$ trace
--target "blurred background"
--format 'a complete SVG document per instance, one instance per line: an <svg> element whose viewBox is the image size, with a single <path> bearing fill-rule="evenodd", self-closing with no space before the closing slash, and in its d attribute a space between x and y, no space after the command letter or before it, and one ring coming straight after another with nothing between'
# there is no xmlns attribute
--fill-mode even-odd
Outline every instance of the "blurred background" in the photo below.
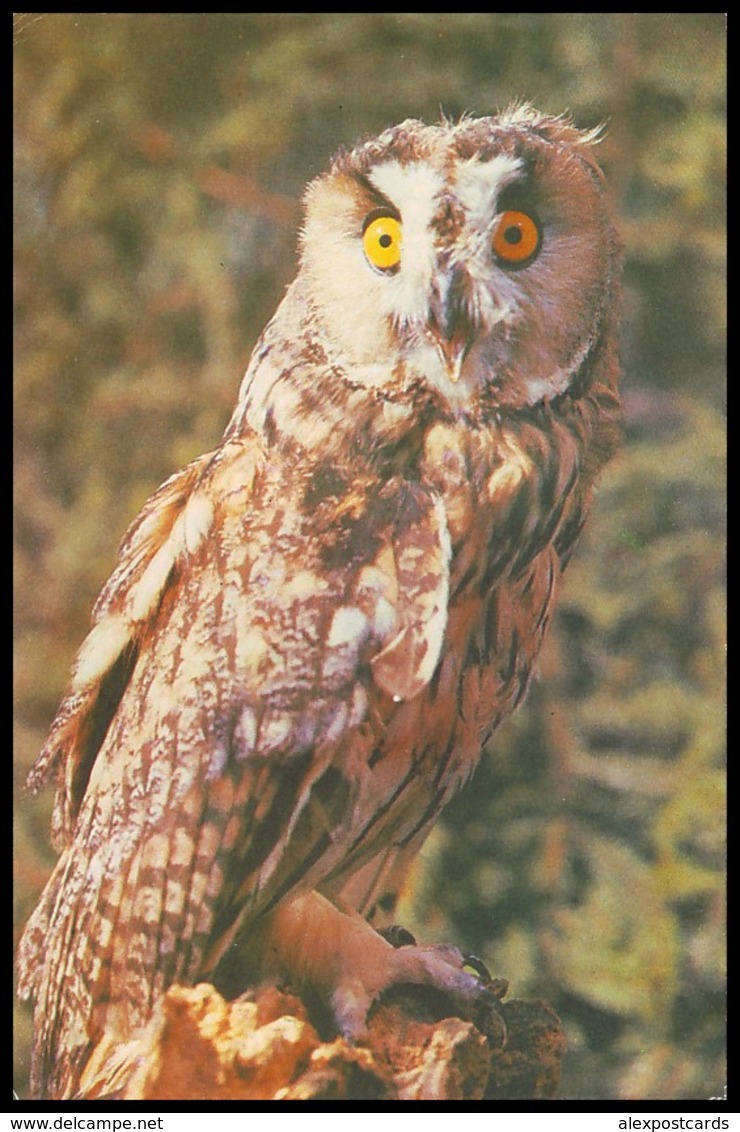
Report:
<svg viewBox="0 0 740 1132"><path fill-rule="evenodd" d="M15 16L15 931L20 931L55 860L48 839L51 793L31 799L22 784L54 714L97 592L111 570L118 541L145 499L171 472L218 441L254 343L294 272L302 189L335 151L406 117L491 113L522 97L549 112L571 111L580 127L609 126L600 150L625 247L623 362L626 445L603 477L595 509L569 573L553 633L527 704L494 738L473 784L451 807L419 860L400 918L427 942L453 941L484 957L494 974L509 977L513 997L545 997L561 1015L570 1041L561 1095L568 1099L704 1099L724 1093L724 661L725 23L722 14L257 13L249 14L20 14ZM17 1008L15 1089L24 1097L30 1027L26 1010Z"/></svg>

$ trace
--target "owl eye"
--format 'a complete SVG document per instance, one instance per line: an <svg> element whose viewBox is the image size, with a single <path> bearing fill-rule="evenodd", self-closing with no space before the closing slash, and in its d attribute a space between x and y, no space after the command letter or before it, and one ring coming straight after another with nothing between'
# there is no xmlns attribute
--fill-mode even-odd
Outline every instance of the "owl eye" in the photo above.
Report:
<svg viewBox="0 0 740 1132"><path fill-rule="evenodd" d="M501 263L510 267L520 267L532 260L539 250L541 239L541 232L538 223L528 214L515 210L505 210L496 221L492 239L493 251Z"/></svg>
<svg viewBox="0 0 740 1132"><path fill-rule="evenodd" d="M395 270L400 266L402 243L402 227L400 221L392 215L384 214L371 214L365 221L362 238L364 253L370 265L382 271L390 272Z"/></svg>

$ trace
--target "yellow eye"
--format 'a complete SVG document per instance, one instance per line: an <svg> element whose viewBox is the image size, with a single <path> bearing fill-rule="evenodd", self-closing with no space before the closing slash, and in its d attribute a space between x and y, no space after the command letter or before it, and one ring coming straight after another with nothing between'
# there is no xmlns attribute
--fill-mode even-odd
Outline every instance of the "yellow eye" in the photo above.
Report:
<svg viewBox="0 0 740 1132"><path fill-rule="evenodd" d="M366 222L363 234L363 247L368 262L374 267L383 271L392 271L400 265L402 242L402 227L400 223L395 217L384 214L372 216Z"/></svg>
<svg viewBox="0 0 740 1132"><path fill-rule="evenodd" d="M541 235L539 227L535 220L526 213L515 210L507 210L500 215L494 230L492 244L495 255L503 264L511 266L520 266L531 259L539 249Z"/></svg>

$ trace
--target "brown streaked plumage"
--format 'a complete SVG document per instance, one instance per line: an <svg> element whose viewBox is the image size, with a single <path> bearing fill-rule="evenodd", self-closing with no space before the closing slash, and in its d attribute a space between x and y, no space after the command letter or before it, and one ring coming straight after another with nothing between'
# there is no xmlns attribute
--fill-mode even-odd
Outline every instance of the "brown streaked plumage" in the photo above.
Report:
<svg viewBox="0 0 740 1132"><path fill-rule="evenodd" d="M521 106L496 117L427 126L410 120L342 156L308 189L300 271L256 347L222 444L174 476L154 495L128 532L30 784L59 780L53 832L61 856L20 944L20 992L35 1002L33 1087L37 1096L56 1099L115 1092L125 1054L167 986L215 977L237 939L246 980L279 976L324 994L344 1034L359 1037L372 999L394 981L434 982L463 1004L481 993L480 984L448 953L414 946L395 950L349 907L367 915L395 891L400 873L447 801L471 775L488 735L521 702L545 633L560 579L586 515L595 478L619 441L616 347L618 253L590 134Z"/></svg>

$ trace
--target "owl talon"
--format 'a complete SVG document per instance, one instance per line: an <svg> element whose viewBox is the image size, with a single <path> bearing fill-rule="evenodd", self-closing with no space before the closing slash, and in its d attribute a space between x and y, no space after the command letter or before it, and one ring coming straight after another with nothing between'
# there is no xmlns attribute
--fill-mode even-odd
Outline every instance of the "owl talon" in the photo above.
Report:
<svg viewBox="0 0 740 1132"><path fill-rule="evenodd" d="M403 941L387 956L382 973L375 971L375 978L352 977L342 980L332 993L332 1005L339 1032L347 1039L355 1042L364 1040L367 1034L367 1020L373 1006L381 1000L386 992L397 986L408 985L434 988L442 994L449 1004L451 1014L473 1021L485 1033L505 1033L494 1005L506 991L505 980L494 980L480 959L464 954L454 946L425 947ZM411 935L402 928L399 933L391 932L391 936L404 938ZM476 973L465 970L465 966L475 966Z"/></svg>
<svg viewBox="0 0 740 1132"><path fill-rule="evenodd" d="M500 977L493 977L484 961L477 956L471 953L464 953L463 957L464 961L464 966L471 968L480 978L490 993L496 998L500 1000L504 998L508 991L508 980Z"/></svg>
<svg viewBox="0 0 740 1132"><path fill-rule="evenodd" d="M389 943L395 949L403 947L416 945L416 939L413 934L401 925L394 924L382 929L378 929L378 934Z"/></svg>
<svg viewBox="0 0 740 1132"><path fill-rule="evenodd" d="M463 953L464 966L471 968L481 979L484 983L488 984L493 980L489 970L484 961L474 954L465 952L467 953Z"/></svg>

